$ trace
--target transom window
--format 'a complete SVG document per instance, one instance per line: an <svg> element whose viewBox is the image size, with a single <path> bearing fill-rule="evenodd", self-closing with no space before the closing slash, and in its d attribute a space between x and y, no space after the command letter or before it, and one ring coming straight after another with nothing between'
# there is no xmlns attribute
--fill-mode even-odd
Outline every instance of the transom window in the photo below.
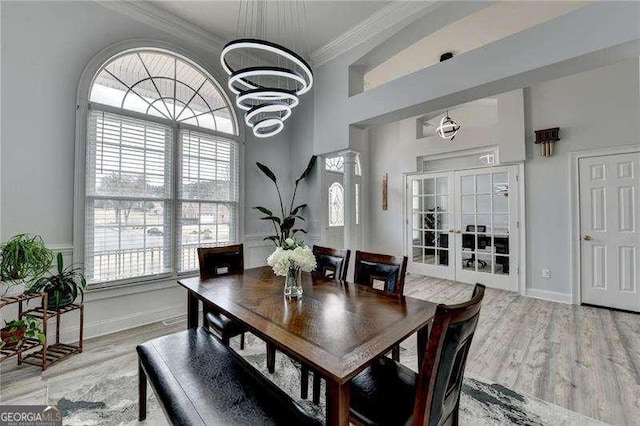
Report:
<svg viewBox="0 0 640 426"><path fill-rule="evenodd" d="M344 156L337 156L335 157L330 157L325 159L325 170L329 172L344 174ZM356 155L355 170L355 176L361 176L362 174L360 155Z"/></svg>
<svg viewBox="0 0 640 426"><path fill-rule="evenodd" d="M86 275L91 284L124 280L141 280L195 270L197 266L197 247L233 244L238 240L239 144L235 138L236 128L232 110L217 83L195 64L181 57L165 51L143 49L124 53L108 61L95 76L90 92L87 128L84 246Z"/></svg>

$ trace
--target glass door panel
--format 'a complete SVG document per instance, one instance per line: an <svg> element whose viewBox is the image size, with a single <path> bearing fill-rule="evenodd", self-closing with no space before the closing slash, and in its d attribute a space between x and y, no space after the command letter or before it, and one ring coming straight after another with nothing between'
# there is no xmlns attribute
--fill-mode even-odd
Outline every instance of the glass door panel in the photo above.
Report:
<svg viewBox="0 0 640 426"><path fill-rule="evenodd" d="M450 242L453 220L452 216L454 198L452 194L453 189L451 173L436 173L412 176L408 177L407 188L409 192L408 197L408 215L407 222L410 226L408 242L409 262L409 271L436 277L453 279L454 269L451 252L454 246Z"/></svg>
<svg viewBox="0 0 640 426"><path fill-rule="evenodd" d="M517 278L513 273L516 259L511 255L517 246L513 238L517 236L518 189L515 178L517 171L517 166L509 166L456 172L456 233L460 256L456 256L456 280L472 283L481 282L491 286L513 290L517 290Z"/></svg>

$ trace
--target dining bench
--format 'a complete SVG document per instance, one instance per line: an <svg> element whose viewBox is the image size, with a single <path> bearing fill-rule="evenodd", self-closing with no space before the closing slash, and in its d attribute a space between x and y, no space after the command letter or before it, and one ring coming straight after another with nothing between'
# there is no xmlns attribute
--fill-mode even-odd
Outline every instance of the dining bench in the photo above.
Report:
<svg viewBox="0 0 640 426"><path fill-rule="evenodd" d="M152 387L168 421L175 425L249 424L272 425L321 425L320 421L309 414L283 391L267 379L244 359L220 342L217 338L204 328L193 328L188 330L156 338L137 346L139 362L139 421L146 419L147 380Z"/></svg>

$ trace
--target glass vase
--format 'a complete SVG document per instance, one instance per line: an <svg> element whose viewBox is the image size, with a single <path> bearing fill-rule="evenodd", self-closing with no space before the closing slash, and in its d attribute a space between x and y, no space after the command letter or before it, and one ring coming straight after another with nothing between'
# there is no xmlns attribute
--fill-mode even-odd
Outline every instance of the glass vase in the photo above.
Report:
<svg viewBox="0 0 640 426"><path fill-rule="evenodd" d="M301 297L303 293L301 274L301 270L300 267L294 266L290 266L285 280L284 293L285 297L296 298Z"/></svg>

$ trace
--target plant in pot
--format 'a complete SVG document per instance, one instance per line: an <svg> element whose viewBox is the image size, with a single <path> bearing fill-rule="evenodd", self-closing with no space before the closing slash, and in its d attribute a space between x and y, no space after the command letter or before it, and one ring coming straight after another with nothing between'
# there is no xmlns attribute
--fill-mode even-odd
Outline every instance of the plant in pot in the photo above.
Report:
<svg viewBox="0 0 640 426"><path fill-rule="evenodd" d="M22 294L27 284L41 277L48 271L52 264L53 258L53 253L45 245L42 236L26 234L20 234L13 237L8 241L0 246L0 278L1 282L0 289L0 296L7 297L14 297Z"/></svg>
<svg viewBox="0 0 640 426"><path fill-rule="evenodd" d="M38 339L41 344L45 344L45 336L38 320L31 316L27 316L24 318L15 320L8 322L5 321L5 327L0 330L0 349L19 349L23 343L25 338Z"/></svg>
<svg viewBox="0 0 640 426"><path fill-rule="evenodd" d="M31 294L45 291L48 295L48 309L58 310L70 305L75 301L79 294L83 301L84 292L86 285L86 280L82 272L82 268L72 266L64 267L62 253L57 253L57 273L41 278L32 282L25 293Z"/></svg>
<svg viewBox="0 0 640 426"><path fill-rule="evenodd" d="M286 276L284 292L285 296L295 298L302 296L303 291L301 277L301 271L310 272L316 269L316 259L311 250L296 233L307 233L304 229L295 227L297 220L306 221L301 215L307 204L294 205L299 184L311 174L316 162L316 156L312 156L305 170L295 183L290 204L286 205L283 200L276 176L270 168L263 164L256 163L259 169L274 183L278 198L281 216L262 206L253 207L264 215L261 220L271 221L276 233L263 239L274 242L276 249L268 258L268 263L273 269L276 275Z"/></svg>

